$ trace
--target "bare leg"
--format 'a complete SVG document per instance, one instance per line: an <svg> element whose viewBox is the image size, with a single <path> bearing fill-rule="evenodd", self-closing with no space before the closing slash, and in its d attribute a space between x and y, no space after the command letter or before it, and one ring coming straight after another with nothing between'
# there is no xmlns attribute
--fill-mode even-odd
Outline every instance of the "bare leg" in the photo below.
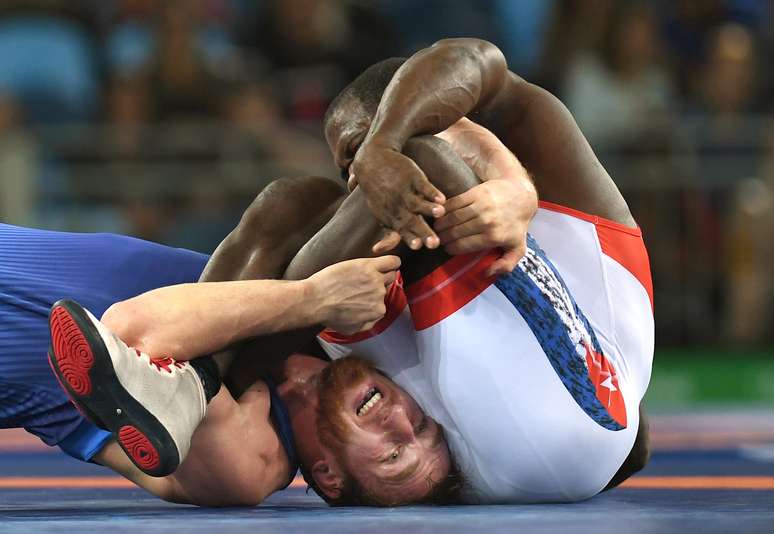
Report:
<svg viewBox="0 0 774 534"><path fill-rule="evenodd" d="M303 279L334 263L354 258L372 256L371 248L383 234L383 228L371 213L359 188L345 199L334 217L299 251L285 272L285 279ZM458 195L479 184L479 180L447 143L433 136L422 136L410 140L403 151L420 166L433 184L449 197ZM398 252L404 261L401 270L407 283L417 280L448 260L449 256L441 250L423 249L415 252L402 247Z"/></svg>
<svg viewBox="0 0 774 534"><path fill-rule="evenodd" d="M321 228L331 217L345 193L342 184L330 179L321 177L280 178L267 186L246 210L239 224L221 243L213 254L200 278L200 282L278 278L303 244Z"/></svg>

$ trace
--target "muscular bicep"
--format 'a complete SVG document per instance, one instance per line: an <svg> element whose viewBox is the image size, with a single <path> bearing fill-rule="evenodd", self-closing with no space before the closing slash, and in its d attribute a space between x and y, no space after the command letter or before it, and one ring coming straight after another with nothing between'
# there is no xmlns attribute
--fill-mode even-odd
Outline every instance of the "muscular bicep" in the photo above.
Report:
<svg viewBox="0 0 774 534"><path fill-rule="evenodd" d="M602 166L568 110L561 101L547 91L522 79L511 72L497 96L479 112L471 115L472 119L494 132L518 158L533 177L541 200L551 202L631 226L636 225L625 201L613 180Z"/></svg>

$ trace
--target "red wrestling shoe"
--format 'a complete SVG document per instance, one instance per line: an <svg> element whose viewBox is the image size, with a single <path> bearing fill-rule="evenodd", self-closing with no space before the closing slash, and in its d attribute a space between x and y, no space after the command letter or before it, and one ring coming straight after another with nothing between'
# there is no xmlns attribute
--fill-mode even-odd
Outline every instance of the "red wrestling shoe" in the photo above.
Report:
<svg viewBox="0 0 774 534"><path fill-rule="evenodd" d="M52 308L49 318L52 345L49 357L52 368L77 407L98 426L112 432L120 445L139 469L151 476L164 476L175 471L187 454L193 432L204 417L206 409L206 398L199 374L186 362L178 362L170 358L154 359L128 346L114 335L90 313L74 301L58 301Z"/></svg>

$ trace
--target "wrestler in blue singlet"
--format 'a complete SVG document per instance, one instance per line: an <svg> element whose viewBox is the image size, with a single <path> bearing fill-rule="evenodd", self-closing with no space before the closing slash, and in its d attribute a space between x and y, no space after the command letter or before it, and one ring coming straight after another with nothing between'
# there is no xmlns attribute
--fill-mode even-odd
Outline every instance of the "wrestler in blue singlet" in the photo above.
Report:
<svg viewBox="0 0 774 534"><path fill-rule="evenodd" d="M0 223L0 428L22 427L41 438L46 444L59 447L70 456L89 461L111 437L109 433L95 427L76 410L50 370L47 355L49 342L48 313L53 303L62 298L75 299L99 318L111 304L159 287L197 281L208 259L206 255L113 234L86 234L66 233L16 227Z"/></svg>

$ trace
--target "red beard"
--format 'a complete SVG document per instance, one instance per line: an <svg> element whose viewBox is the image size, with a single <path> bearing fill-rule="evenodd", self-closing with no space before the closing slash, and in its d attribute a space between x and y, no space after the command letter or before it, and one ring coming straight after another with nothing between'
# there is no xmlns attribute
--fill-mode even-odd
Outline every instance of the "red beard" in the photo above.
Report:
<svg viewBox="0 0 774 534"><path fill-rule="evenodd" d="M366 379L375 369L371 363L359 357L350 356L334 361L321 372L318 388L319 401L317 419L320 440L324 445L332 450L339 450L347 441L348 436L347 428L342 418L342 414L346 408L342 405L343 393Z"/></svg>

